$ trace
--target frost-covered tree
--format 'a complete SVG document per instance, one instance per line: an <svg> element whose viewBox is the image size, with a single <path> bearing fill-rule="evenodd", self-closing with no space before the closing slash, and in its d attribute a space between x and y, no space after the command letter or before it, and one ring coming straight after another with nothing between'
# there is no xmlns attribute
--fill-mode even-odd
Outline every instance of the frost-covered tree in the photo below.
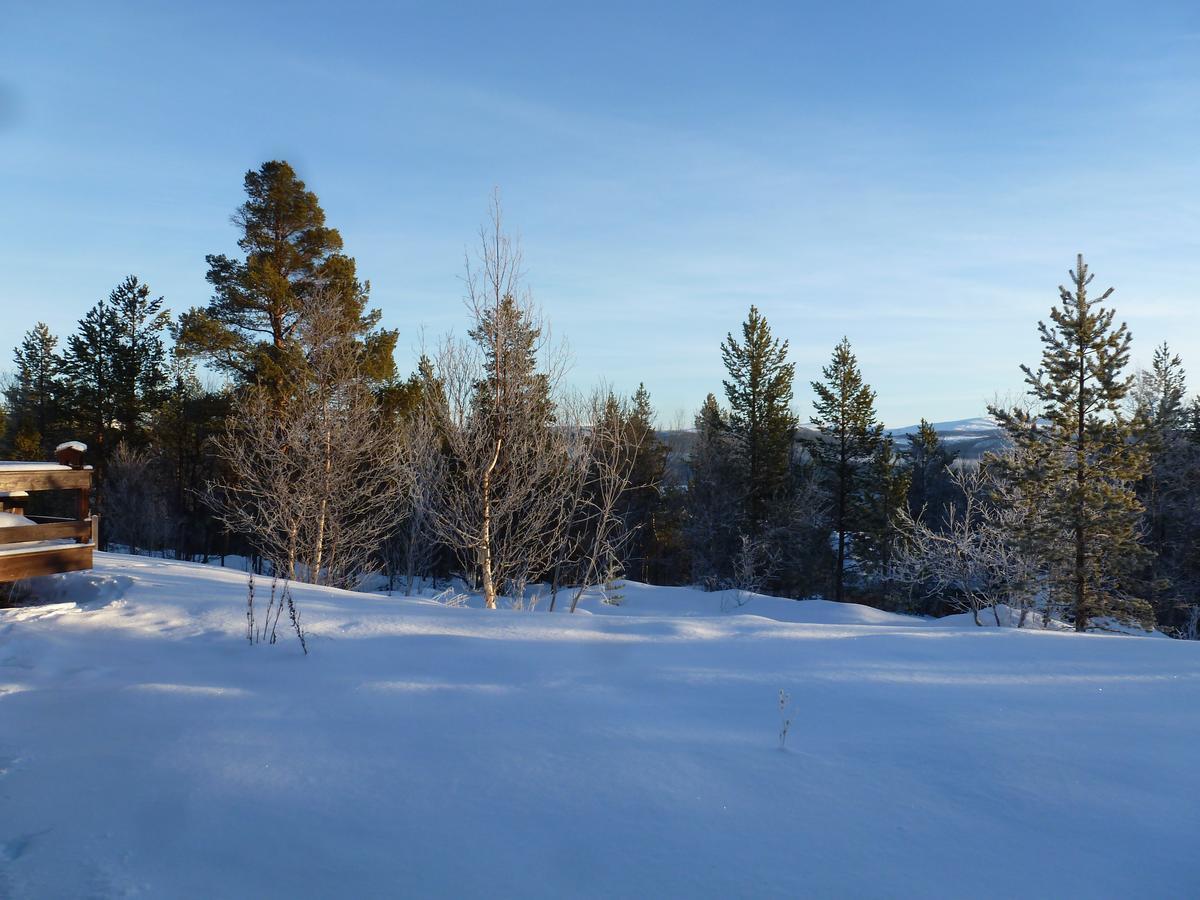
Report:
<svg viewBox="0 0 1200 900"><path fill-rule="evenodd" d="M375 565L381 543L393 524L396 494L403 489L402 446L381 411L355 341L342 330L342 324L318 295L307 300L313 307L303 310L296 337L306 363L289 402L280 406L277 396L264 384L240 392L222 432L214 438L215 451L222 463L222 474L209 487L207 501L221 521L235 534L244 535L281 577L351 588Z"/></svg>
<svg viewBox="0 0 1200 900"><path fill-rule="evenodd" d="M550 570L562 545L558 538L574 507L569 498L576 493L587 464L586 452L578 452L579 423L556 422L552 393L567 361L549 346L546 328L523 285L520 246L505 232L498 197L493 199L490 225L481 229L478 256L467 264L467 307L473 321L468 341L446 340L433 363L444 399L428 410L429 424L442 440L441 470L434 478L435 492L429 518L440 540L454 552L465 573L478 579L487 608L495 608L503 590L519 605L530 578Z"/></svg>
<svg viewBox="0 0 1200 900"><path fill-rule="evenodd" d="M975 625L981 625L980 613L990 607L996 625L1002 624L998 608L1001 604L1021 610L1018 626L1025 624L1036 583L1037 567L1019 539L1018 509L997 493L992 470L976 467L955 470L948 474L961 501L946 508L941 521L936 524L901 507L896 519L901 538L896 541L889 575L915 592L930 596L952 608L971 611Z"/></svg>
<svg viewBox="0 0 1200 900"><path fill-rule="evenodd" d="M1036 499L1043 504L1051 527L1041 548L1055 593L1070 598L1069 608L1077 630L1085 630L1093 617L1113 615L1146 623L1151 619L1149 604L1131 594L1132 574L1145 555L1139 540L1139 523L1143 511L1134 487L1146 472L1146 453L1135 441L1135 427L1122 409L1133 382L1126 373L1131 337L1126 324L1114 325L1115 312L1101 305L1114 292L1111 287L1098 296L1088 295L1093 277L1080 254L1070 276L1070 287L1059 286L1060 304L1051 310L1051 323L1038 323L1043 349L1040 367L1021 366L1035 410L990 408L1016 446L1039 459L1047 470L1038 486L1045 492Z"/></svg>
<svg viewBox="0 0 1200 900"><path fill-rule="evenodd" d="M1195 526L1200 520L1200 445L1189 435L1186 375L1182 361L1165 343L1155 349L1151 369L1138 373L1131 396L1131 412L1141 444L1149 455L1149 465L1136 490L1144 509L1142 536L1150 555L1143 568L1141 590L1154 607L1160 626L1185 629L1200 592L1200 537Z"/></svg>

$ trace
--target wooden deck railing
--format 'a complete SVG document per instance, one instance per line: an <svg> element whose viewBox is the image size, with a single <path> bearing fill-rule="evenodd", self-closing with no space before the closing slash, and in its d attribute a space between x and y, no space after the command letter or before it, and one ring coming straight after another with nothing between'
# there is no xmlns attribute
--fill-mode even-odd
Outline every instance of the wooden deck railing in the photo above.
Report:
<svg viewBox="0 0 1200 900"><path fill-rule="evenodd" d="M93 471L85 468L41 470L0 469L0 492L9 495L42 491L70 490L76 493L76 519L40 516L27 516L34 524L0 528L0 582L90 568L98 534L98 517L91 514L90 499ZM0 507L24 515L24 497L8 496ZM67 540L76 542L57 544L51 542Z"/></svg>

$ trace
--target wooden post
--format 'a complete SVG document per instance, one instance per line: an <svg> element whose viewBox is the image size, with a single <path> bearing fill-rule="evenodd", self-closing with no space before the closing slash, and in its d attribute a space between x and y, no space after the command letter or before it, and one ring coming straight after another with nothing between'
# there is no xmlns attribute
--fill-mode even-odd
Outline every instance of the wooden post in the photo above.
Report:
<svg viewBox="0 0 1200 900"><path fill-rule="evenodd" d="M55 452L56 461L61 465L65 465L74 468L83 468L84 453L88 450L86 445L77 441L68 441L57 446Z"/></svg>

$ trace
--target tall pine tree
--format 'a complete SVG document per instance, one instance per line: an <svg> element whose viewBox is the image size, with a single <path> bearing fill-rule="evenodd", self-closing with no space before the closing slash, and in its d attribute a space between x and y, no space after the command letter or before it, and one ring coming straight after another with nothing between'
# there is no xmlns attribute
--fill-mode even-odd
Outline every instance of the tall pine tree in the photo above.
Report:
<svg viewBox="0 0 1200 900"><path fill-rule="evenodd" d="M1134 442L1135 428L1121 408L1133 382L1125 373L1132 336L1124 323L1114 326L1114 312L1100 305L1114 292L1111 287L1095 298L1087 292L1093 278L1080 254L1067 286L1059 287L1060 304L1051 310L1051 323L1038 323L1043 352L1039 369L1022 366L1030 396L1038 407L1033 411L990 408L1017 447L1040 443L1042 452L1033 455L1049 468L1041 476L1041 502L1051 528L1042 551L1054 595L1068 598L1076 630L1084 631L1093 617L1112 615L1149 622L1149 605L1129 594L1134 572L1144 553L1137 531L1142 510L1134 487L1146 471L1146 453Z"/></svg>
<svg viewBox="0 0 1200 900"><path fill-rule="evenodd" d="M262 384L282 399L289 393L288 382L300 377L304 369L297 333L306 303L318 302L341 317L343 332L360 343L364 369L378 383L389 383L396 375L392 356L397 332L377 328L381 313L367 309L369 285L358 280L354 259L344 254L340 232L325 225L325 214L317 199L286 161L270 161L245 175L246 200L233 217L242 234L238 242L245 258L237 259L221 254L207 256L209 281L215 294L206 308L190 310L181 317L178 341L182 353L204 358L242 384Z"/></svg>
<svg viewBox="0 0 1200 900"><path fill-rule="evenodd" d="M745 469L743 481L745 488L745 521L750 537L762 536L772 519L778 519L781 510L786 511L792 446L797 422L790 408L793 395L794 364L787 362L788 342L775 339L766 320L752 304L742 328L741 342L729 334L721 346L723 361L729 376L723 383L730 410L730 432L740 441Z"/></svg>
<svg viewBox="0 0 1200 900"><path fill-rule="evenodd" d="M810 451L816 460L830 497L830 514L836 549L836 559L833 577L835 600L845 601L845 584L851 542L868 528L872 517L870 468L883 437L882 425L877 422L874 406L875 392L865 383L848 339L844 338L834 349L830 364L822 369L823 381L811 382L816 395L815 414L810 421L820 430L820 437L809 442Z"/></svg>

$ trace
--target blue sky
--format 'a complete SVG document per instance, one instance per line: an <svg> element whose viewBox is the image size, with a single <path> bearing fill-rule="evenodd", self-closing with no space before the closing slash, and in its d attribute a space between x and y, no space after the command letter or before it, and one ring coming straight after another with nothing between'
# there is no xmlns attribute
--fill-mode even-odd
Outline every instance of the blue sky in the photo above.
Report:
<svg viewBox="0 0 1200 900"><path fill-rule="evenodd" d="M808 417L812 380L843 333L851 338L888 424L972 417L994 396L1020 389L1019 363L1037 361L1036 320L1045 316L1076 252L1083 251L1134 333L1138 362L1166 338L1200 376L1200 4L907 3L665 4L8 3L0 18L0 346L4 353L40 318L62 335L127 273L138 273L177 311L207 302L204 254L236 250L230 215L241 201L242 174L269 158L289 159L320 198L389 324L402 330L398 364L408 371L421 337L463 330L461 261L496 185L523 241L532 293L575 352L574 382L585 386L604 376L624 392L645 380L667 425L692 413L708 391L721 392L720 340L756 303L790 347L797 370L797 412Z"/></svg>

